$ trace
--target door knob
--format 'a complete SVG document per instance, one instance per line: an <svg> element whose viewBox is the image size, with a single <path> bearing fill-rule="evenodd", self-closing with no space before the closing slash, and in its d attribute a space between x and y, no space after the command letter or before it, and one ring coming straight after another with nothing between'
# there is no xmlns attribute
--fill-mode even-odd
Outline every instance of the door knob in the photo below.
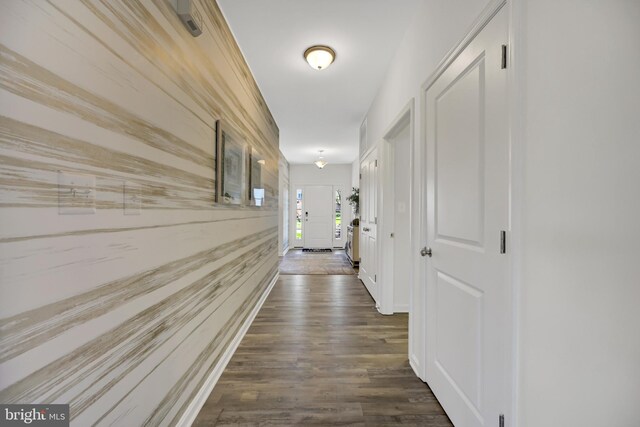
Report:
<svg viewBox="0 0 640 427"><path fill-rule="evenodd" d="M424 256L432 257L432 251L430 247L423 247L420 252L421 256L426 257Z"/></svg>
<svg viewBox="0 0 640 427"><path fill-rule="evenodd" d="M370 229L366 227L363 227L363 231L366 232L370 231Z"/></svg>

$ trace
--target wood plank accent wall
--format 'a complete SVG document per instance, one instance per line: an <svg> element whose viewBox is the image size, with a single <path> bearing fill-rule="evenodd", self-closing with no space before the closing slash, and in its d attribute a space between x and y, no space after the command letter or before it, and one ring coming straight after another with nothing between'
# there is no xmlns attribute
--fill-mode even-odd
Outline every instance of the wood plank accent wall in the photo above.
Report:
<svg viewBox="0 0 640 427"><path fill-rule="evenodd" d="M278 129L215 0L194 1L205 22L202 36L194 38L185 30L169 0L16 0L0 2L0 403L70 403L72 425L175 425L276 273L278 250ZM265 156L266 208L215 205L215 120L225 119ZM86 215L60 215L58 209L58 171L92 175L96 183L96 213ZM140 190L141 215L124 215L124 182Z"/></svg>

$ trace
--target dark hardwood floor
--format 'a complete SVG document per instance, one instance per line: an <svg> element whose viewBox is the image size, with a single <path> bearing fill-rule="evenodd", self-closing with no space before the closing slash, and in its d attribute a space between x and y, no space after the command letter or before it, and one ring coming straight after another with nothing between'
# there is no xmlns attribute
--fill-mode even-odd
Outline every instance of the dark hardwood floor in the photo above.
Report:
<svg viewBox="0 0 640 427"><path fill-rule="evenodd" d="M407 359L407 315L382 316L375 309L371 298L355 275L290 275L281 276L200 413L194 426L244 426L335 425L388 426L403 425L426 426L451 426L450 421L428 387L413 374Z"/></svg>

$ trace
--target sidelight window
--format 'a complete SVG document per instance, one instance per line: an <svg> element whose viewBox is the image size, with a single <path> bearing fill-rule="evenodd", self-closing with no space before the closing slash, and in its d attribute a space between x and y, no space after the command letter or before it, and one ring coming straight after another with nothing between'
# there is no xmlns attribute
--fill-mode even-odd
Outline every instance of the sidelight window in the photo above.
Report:
<svg viewBox="0 0 640 427"><path fill-rule="evenodd" d="M335 239L342 239L342 195L340 189L335 189L335 214L334 235Z"/></svg>
<svg viewBox="0 0 640 427"><path fill-rule="evenodd" d="M296 240L302 240L302 201L303 193L302 189L296 189L296 220L295 224Z"/></svg>

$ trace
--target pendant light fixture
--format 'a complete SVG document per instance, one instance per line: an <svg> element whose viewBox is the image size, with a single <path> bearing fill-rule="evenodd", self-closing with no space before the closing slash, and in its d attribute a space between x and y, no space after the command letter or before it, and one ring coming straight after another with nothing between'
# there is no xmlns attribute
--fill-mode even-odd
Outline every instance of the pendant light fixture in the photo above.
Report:
<svg viewBox="0 0 640 427"><path fill-rule="evenodd" d="M318 160L313 163L320 169L323 169L327 164L327 163L324 159L324 157L320 156ZM319 153L322 154L324 150L319 150Z"/></svg>
<svg viewBox="0 0 640 427"><path fill-rule="evenodd" d="M311 67L318 70L322 70L327 68L334 62L336 55L334 50L327 46L317 45L308 48L304 53L304 57Z"/></svg>

